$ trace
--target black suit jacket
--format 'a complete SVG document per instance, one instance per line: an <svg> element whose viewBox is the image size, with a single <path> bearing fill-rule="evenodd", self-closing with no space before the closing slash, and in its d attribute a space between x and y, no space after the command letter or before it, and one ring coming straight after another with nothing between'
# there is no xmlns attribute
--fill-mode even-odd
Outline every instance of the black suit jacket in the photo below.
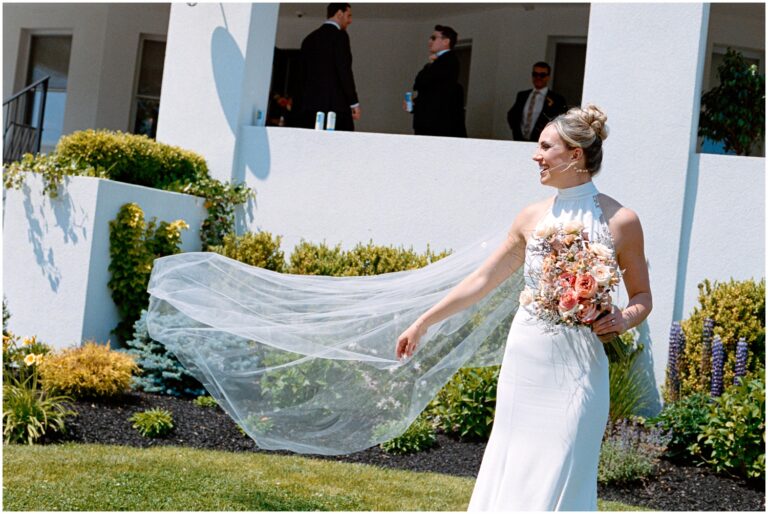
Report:
<svg viewBox="0 0 768 514"><path fill-rule="evenodd" d="M418 93L414 99L413 112L413 127L416 135L432 135L462 137L466 137L466 131L464 119L464 90L458 82L459 68L459 62L454 52L448 51L426 66L417 74L413 88Z"/></svg>
<svg viewBox="0 0 768 514"><path fill-rule="evenodd" d="M354 130L350 106L359 103L352 71L352 57L349 37L346 31L338 29L335 25L325 23L306 37L303 41L301 47L303 82L304 86L300 106L302 112L301 126L313 128L316 112L334 111L337 117L336 130Z"/></svg>
<svg viewBox="0 0 768 514"><path fill-rule="evenodd" d="M535 121L529 140L525 138L522 131L521 124L524 115L523 110L528 97L533 89L517 92L516 101L507 114L507 120L512 131L514 140L521 141L532 141L536 142L545 126L558 115L567 111L567 105L564 97L550 90L548 90L541 113Z"/></svg>

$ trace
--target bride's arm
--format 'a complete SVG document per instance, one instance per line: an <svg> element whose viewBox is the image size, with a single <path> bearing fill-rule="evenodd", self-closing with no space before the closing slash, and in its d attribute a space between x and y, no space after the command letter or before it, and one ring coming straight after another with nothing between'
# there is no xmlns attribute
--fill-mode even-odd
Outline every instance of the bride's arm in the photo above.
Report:
<svg viewBox="0 0 768 514"><path fill-rule="evenodd" d="M644 250L644 240L642 228L638 217L634 212L626 208L622 208L617 211L615 218L617 239L617 260L620 267L623 271L623 279L627 292L629 300L627 305L623 310L615 309L613 313L598 320L593 326L593 331L598 335L607 338L620 334L638 325L647 318L652 309L652 297L650 287L648 270Z"/></svg>
<svg viewBox="0 0 768 514"><path fill-rule="evenodd" d="M469 275L456 286L439 302L424 313L407 329L398 338L396 349L397 359L406 356L411 357L420 339L431 325L441 321L479 301L515 272L524 262L526 240L524 234L524 229L529 217L527 208L515 220L506 239L483 264Z"/></svg>

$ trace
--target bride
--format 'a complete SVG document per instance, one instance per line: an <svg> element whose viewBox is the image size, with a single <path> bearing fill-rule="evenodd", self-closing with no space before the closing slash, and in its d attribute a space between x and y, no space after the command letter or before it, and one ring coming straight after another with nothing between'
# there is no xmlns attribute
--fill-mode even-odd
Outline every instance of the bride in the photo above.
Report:
<svg viewBox="0 0 768 514"><path fill-rule="evenodd" d="M606 115L594 104L584 108L574 108L550 122L542 132L533 159L538 163L541 184L557 189L555 196L527 207L515 218L506 240L486 261L411 325L397 338L396 355L402 359L411 358L429 327L478 302L522 266L526 287L508 336L499 378L494 423L468 510L597 510L597 472L601 442L609 411L608 361L602 344L642 322L650 314L652 302L641 227L637 214L597 190L591 179L601 168L603 140L607 137ZM533 300L550 263L541 248L542 239L554 228L572 222L582 225L587 243L609 250L621 271L629 300L625 309L602 305L603 315L597 319L580 318L583 323L553 324ZM560 313L570 307L560 304Z"/></svg>

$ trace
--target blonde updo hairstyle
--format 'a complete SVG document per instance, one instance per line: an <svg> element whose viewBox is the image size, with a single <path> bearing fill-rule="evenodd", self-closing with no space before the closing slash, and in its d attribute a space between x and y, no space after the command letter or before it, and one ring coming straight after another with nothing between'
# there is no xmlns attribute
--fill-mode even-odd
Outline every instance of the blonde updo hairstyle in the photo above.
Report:
<svg viewBox="0 0 768 514"><path fill-rule="evenodd" d="M592 177L600 171L603 154L602 149L603 140L608 137L608 128L605 124L607 117L600 108L592 104L588 104L585 108L575 107L560 115L550 122L555 128L569 149L580 148L584 151L585 167Z"/></svg>

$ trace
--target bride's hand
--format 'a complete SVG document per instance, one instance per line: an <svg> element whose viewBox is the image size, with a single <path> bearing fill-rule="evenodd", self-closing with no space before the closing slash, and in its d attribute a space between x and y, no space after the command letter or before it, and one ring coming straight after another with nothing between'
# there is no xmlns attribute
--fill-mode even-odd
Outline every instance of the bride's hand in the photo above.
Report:
<svg viewBox="0 0 768 514"><path fill-rule="evenodd" d="M612 311L603 315L592 324L592 330L602 342L607 343L627 330L627 322L623 315L623 311L614 305Z"/></svg>
<svg viewBox="0 0 768 514"><path fill-rule="evenodd" d="M401 359L405 357L411 357L416 349L419 341L426 331L426 329L420 321L416 321L398 337L396 345L396 355L397 359Z"/></svg>

